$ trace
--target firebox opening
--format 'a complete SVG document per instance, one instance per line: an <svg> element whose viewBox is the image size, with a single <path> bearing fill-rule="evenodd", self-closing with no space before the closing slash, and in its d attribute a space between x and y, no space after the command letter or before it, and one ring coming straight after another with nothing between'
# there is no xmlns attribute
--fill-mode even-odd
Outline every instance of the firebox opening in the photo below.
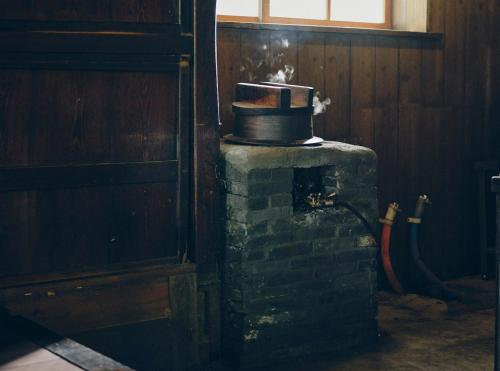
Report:
<svg viewBox="0 0 500 371"><path fill-rule="evenodd" d="M306 201L309 195L313 194L322 193L325 191L323 185L321 173L321 167L313 167L309 168L294 168L293 187L293 202L294 212L303 212L312 209Z"/></svg>

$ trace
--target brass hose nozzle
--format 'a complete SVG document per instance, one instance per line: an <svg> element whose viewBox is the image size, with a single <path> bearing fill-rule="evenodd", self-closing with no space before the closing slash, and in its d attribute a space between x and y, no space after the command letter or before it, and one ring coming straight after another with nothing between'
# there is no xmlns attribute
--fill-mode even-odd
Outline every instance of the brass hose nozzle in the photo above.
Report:
<svg viewBox="0 0 500 371"><path fill-rule="evenodd" d="M393 224L396 217L397 213L402 211L399 204L395 202L389 204L385 217L378 220L383 224L393 225L391 224Z"/></svg>

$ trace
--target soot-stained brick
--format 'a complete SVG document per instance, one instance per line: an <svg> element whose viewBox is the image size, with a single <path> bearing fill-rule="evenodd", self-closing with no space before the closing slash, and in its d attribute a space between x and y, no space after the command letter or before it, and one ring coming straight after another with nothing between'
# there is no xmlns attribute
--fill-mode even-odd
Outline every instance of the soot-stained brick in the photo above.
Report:
<svg viewBox="0 0 500 371"><path fill-rule="evenodd" d="M324 352L341 354L347 349L368 344L377 338L376 311L377 266L375 242L363 225L349 210L340 207L297 211L293 209L294 169L314 168L310 173L320 177L324 193L335 192L340 199L353 205L375 228L377 220L376 156L372 150L343 143L326 142L320 147L260 147L223 144L221 148L225 205L226 236L222 262L223 298L223 347L237 365L257 368L290 358L314 355Z"/></svg>

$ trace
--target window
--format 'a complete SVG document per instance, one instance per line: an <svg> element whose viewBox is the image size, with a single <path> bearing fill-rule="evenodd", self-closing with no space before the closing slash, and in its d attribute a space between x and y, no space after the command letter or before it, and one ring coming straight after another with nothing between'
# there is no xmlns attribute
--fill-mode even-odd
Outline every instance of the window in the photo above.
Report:
<svg viewBox="0 0 500 371"><path fill-rule="evenodd" d="M392 0L273 0L218 0L217 5L218 19L224 21L258 22L267 23L296 24L361 27L374 28L391 28L392 24L391 19Z"/></svg>

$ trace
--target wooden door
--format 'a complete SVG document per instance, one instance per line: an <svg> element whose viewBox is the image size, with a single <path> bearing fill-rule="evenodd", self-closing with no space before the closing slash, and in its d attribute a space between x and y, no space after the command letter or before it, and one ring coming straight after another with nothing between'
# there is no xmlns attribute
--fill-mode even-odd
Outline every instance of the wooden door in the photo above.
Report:
<svg viewBox="0 0 500 371"><path fill-rule="evenodd" d="M217 355L219 348L219 282L216 274L218 197L215 167L219 145L217 88L215 58L215 0L0 0L0 189L0 304L16 314L30 318L62 333L76 333L90 345L128 364L142 368L180 370ZM148 354L154 342L155 354ZM197 327L200 318L204 327Z"/></svg>
<svg viewBox="0 0 500 371"><path fill-rule="evenodd" d="M25 276L88 269L120 263L164 259L175 262L190 254L192 224L191 195L193 172L193 73L193 6L189 2L144 0L12 1L0 0L0 167L0 277Z"/></svg>

